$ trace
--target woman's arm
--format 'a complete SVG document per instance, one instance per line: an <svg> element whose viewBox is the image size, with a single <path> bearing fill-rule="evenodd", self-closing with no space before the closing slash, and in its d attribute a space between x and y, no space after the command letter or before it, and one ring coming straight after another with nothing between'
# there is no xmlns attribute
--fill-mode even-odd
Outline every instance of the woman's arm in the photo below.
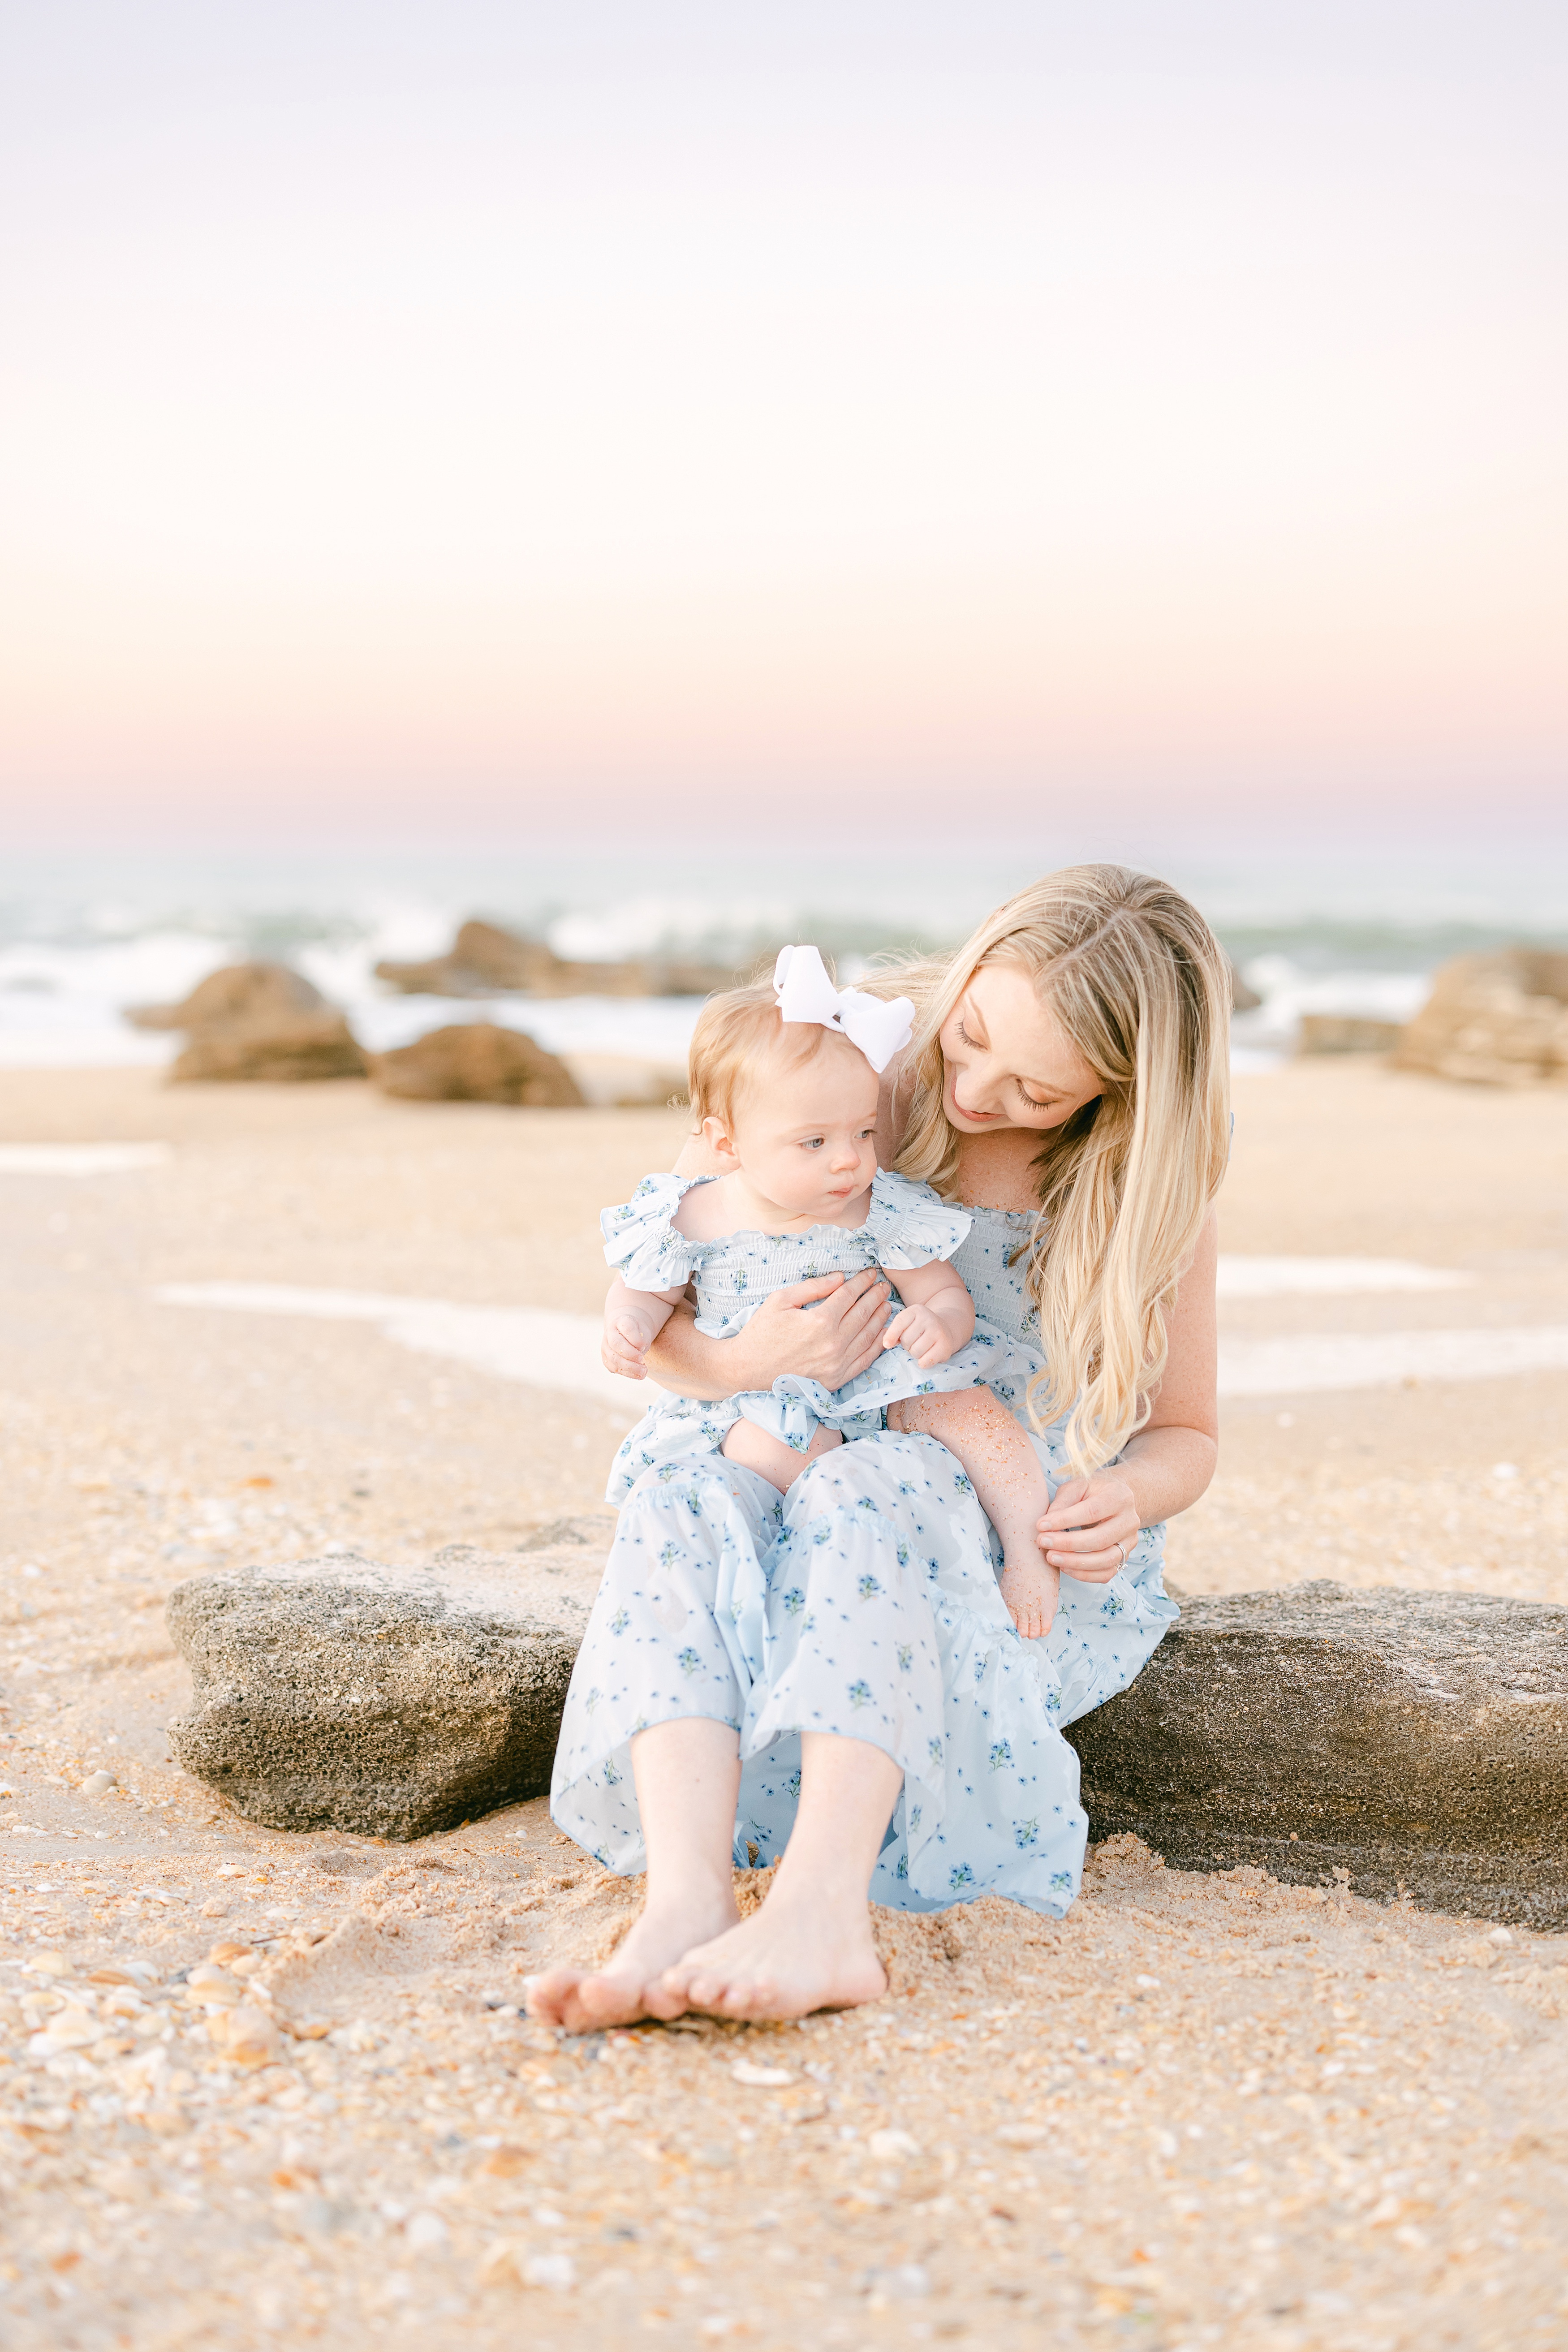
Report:
<svg viewBox="0 0 1568 2352"><path fill-rule="evenodd" d="M742 1332L721 1341L695 1330L695 1311L688 1301L679 1305L647 1351L645 1368L657 1383L675 1393L705 1400L766 1389L784 1372L813 1378L832 1390L868 1369L879 1359L889 1291L881 1273L871 1268L848 1279L835 1276L787 1286L769 1296ZM673 1171L687 1177L729 1172L715 1159L700 1133L687 1138Z"/></svg>
<svg viewBox="0 0 1568 2352"><path fill-rule="evenodd" d="M1211 1212L1170 1313L1167 1364L1144 1427L1126 1444L1121 1461L1088 1479L1071 1478L1061 1486L1038 1528L1047 1561L1083 1581L1107 1581L1115 1575L1142 1528L1176 1515L1198 1500L1213 1478L1217 1456L1217 1343L1215 1294L1217 1221Z"/></svg>
<svg viewBox="0 0 1568 2352"><path fill-rule="evenodd" d="M687 1301L679 1305L648 1350L645 1364L656 1383L680 1395L709 1400L766 1388L786 1371L815 1379L832 1390L879 1360L889 1293L884 1276L871 1268L847 1279L837 1274L786 1286L770 1295L738 1335L721 1340L696 1331L694 1310Z"/></svg>

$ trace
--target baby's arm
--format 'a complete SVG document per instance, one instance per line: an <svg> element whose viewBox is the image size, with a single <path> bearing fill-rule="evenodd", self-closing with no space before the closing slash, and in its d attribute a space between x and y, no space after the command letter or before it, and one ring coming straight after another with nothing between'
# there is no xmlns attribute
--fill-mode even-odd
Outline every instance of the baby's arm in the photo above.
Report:
<svg viewBox="0 0 1568 2352"><path fill-rule="evenodd" d="M979 1387L944 1395L901 1400L888 1407L889 1425L905 1431L919 1430L937 1438L959 1458L1002 1544L1005 1568L999 1581L1000 1592L1021 1635L1031 1640L1047 1632L1057 1607L1060 1574L1045 1561L1035 1525L1050 1500L1047 1480L1026 1432L989 1389Z"/></svg>
<svg viewBox="0 0 1568 2352"><path fill-rule="evenodd" d="M683 1285L659 1293L628 1288L617 1273L612 1281L605 1303L602 1358L608 1369L623 1377L639 1381L646 1377L645 1355L685 1291Z"/></svg>
<svg viewBox="0 0 1568 2352"><path fill-rule="evenodd" d="M951 1265L939 1258L917 1268L897 1269L890 1276L904 1308L889 1325L883 1338L883 1349L902 1345L922 1369L944 1361L972 1337L975 1319L973 1304L966 1286Z"/></svg>

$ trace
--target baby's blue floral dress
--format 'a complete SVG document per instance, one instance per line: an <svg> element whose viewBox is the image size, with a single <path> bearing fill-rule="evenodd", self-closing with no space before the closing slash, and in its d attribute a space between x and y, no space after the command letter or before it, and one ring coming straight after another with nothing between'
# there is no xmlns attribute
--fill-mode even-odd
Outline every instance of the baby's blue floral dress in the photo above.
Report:
<svg viewBox="0 0 1568 2352"><path fill-rule="evenodd" d="M711 1450L643 1472L629 1491L568 1694L552 1780L552 1818L606 1867L630 1874L646 1866L629 1753L636 1733L659 1722L704 1716L737 1729L742 1763L733 1853L742 1866L775 1861L789 1837L800 1785L801 1732L815 1729L869 1741L898 1761L905 1780L870 1885L873 1901L923 1911L994 1892L1060 1916L1078 1892L1087 1833L1076 1757L1060 1728L1130 1684L1178 1613L1162 1586L1163 1527L1145 1528L1113 1581L1093 1586L1065 1577L1051 1632L1037 1643L1020 1639L997 1591L1000 1549L957 1459L933 1437L885 1432L840 1446L805 1469L785 1495ZM994 1385L1027 1428L1026 1388L1045 1362L1018 1255L1032 1236L1032 1215L978 1209L952 1259L975 1299ZM1033 1439L1053 1489L1068 1472L1059 1425Z"/></svg>
<svg viewBox="0 0 1568 2352"><path fill-rule="evenodd" d="M897 1273L951 1257L970 1231L970 1213L942 1201L930 1187L880 1170L873 1178L867 1222L857 1229L822 1223L796 1235L745 1231L701 1243L679 1233L672 1222L682 1198L697 1185L717 1180L661 1174L645 1177L629 1202L602 1213L605 1254L629 1287L654 1292L695 1284L699 1331L729 1339L743 1328L771 1294L786 1286L837 1272L848 1276L873 1266ZM744 1417L803 1454L824 1423L854 1438L879 1431L886 1406L900 1398L972 1387L984 1381L995 1349L983 1336L925 1370L901 1347L889 1349L869 1370L834 1391L802 1375L783 1375L769 1391L743 1392L717 1402L662 1396L629 1433L615 1460L605 1499L619 1506L641 1474L655 1468L668 1475L694 1455L717 1453L736 1420ZM889 1302L889 1319L901 1309Z"/></svg>

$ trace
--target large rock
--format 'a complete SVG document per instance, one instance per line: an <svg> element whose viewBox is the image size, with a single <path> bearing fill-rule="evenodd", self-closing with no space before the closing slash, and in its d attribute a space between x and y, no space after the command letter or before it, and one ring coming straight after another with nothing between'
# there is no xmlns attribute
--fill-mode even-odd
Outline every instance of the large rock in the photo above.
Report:
<svg viewBox="0 0 1568 2352"><path fill-rule="evenodd" d="M1263 997L1245 981L1232 959L1226 954L1226 961L1229 973L1233 1013L1258 1010L1263 1003Z"/></svg>
<svg viewBox="0 0 1568 2352"><path fill-rule="evenodd" d="M204 1030L194 1034L168 1070L169 1082L289 1083L365 1076L368 1060L341 1013L326 1012L289 1023Z"/></svg>
<svg viewBox="0 0 1568 2352"><path fill-rule="evenodd" d="M626 996L704 994L733 985L738 975L729 969L688 959L651 958L623 961L573 961L558 958L544 942L525 938L484 920L471 919L461 924L451 949L440 956L416 962L383 961L375 966L376 976L401 992L479 998L510 992L547 997L595 994Z"/></svg>
<svg viewBox="0 0 1568 2352"><path fill-rule="evenodd" d="M585 1097L564 1063L523 1034L489 1023L467 1023L436 1029L408 1046L371 1057L371 1070L375 1083L389 1095L420 1100L479 1100L527 1107L582 1107Z"/></svg>
<svg viewBox="0 0 1568 2352"><path fill-rule="evenodd" d="M507 1558L450 1549L426 1568L395 1569L348 1555L195 1578L174 1588L166 1605L170 1631L193 1674L194 1706L168 1727L176 1759L255 1821L292 1831L331 1827L401 1841L437 1831L546 1790L565 1690L614 1524L607 1517L553 1527L547 1546Z"/></svg>
<svg viewBox="0 0 1568 2352"><path fill-rule="evenodd" d="M174 1004L126 1007L122 1017L132 1025L145 1030L187 1031L291 1022L331 1009L318 989L301 973L281 963L259 961L223 967L204 979L184 999Z"/></svg>
<svg viewBox="0 0 1568 2352"><path fill-rule="evenodd" d="M1342 1868L1356 1892L1386 1897L1404 1888L1421 1905L1568 1929L1568 1609L1510 1600L1384 1588L1353 1590L1324 1580L1271 1591L1184 1600L1182 1618L1130 1689L1071 1727L1094 1837L1133 1831L1175 1867L1207 1870L1258 1864L1282 1879L1318 1881Z"/></svg>
<svg viewBox="0 0 1568 2352"><path fill-rule="evenodd" d="M1456 1080L1507 1086L1568 1080L1568 954L1515 948L1494 954L1457 958L1438 970L1427 1004L1403 1030L1395 1055L1396 1066Z"/></svg>
<svg viewBox="0 0 1568 2352"><path fill-rule="evenodd" d="M185 1031L188 1041L168 1072L172 1082L289 1082L364 1076L367 1060L343 1017L302 974L277 962L258 961L226 967L209 975L179 1004L127 1008L124 1018L142 1029Z"/></svg>
<svg viewBox="0 0 1568 2352"><path fill-rule="evenodd" d="M1398 1046L1402 1034L1401 1024L1373 1017L1324 1013L1308 1013L1301 1016L1298 1029L1297 1053L1307 1056L1350 1054L1390 1054Z"/></svg>
<svg viewBox="0 0 1568 2352"><path fill-rule="evenodd" d="M684 1106L688 1098L688 1072L675 1064L630 1055L587 1052L568 1054L563 1058L586 1103L597 1107L640 1108Z"/></svg>

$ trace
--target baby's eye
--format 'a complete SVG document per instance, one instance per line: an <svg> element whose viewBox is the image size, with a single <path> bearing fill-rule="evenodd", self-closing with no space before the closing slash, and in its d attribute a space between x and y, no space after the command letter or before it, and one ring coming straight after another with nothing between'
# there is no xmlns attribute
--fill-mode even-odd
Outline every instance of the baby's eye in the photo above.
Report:
<svg viewBox="0 0 1568 2352"><path fill-rule="evenodd" d="M825 1141L825 1138L819 1136L805 1139L802 1147L809 1150L815 1150L823 1148Z"/></svg>

